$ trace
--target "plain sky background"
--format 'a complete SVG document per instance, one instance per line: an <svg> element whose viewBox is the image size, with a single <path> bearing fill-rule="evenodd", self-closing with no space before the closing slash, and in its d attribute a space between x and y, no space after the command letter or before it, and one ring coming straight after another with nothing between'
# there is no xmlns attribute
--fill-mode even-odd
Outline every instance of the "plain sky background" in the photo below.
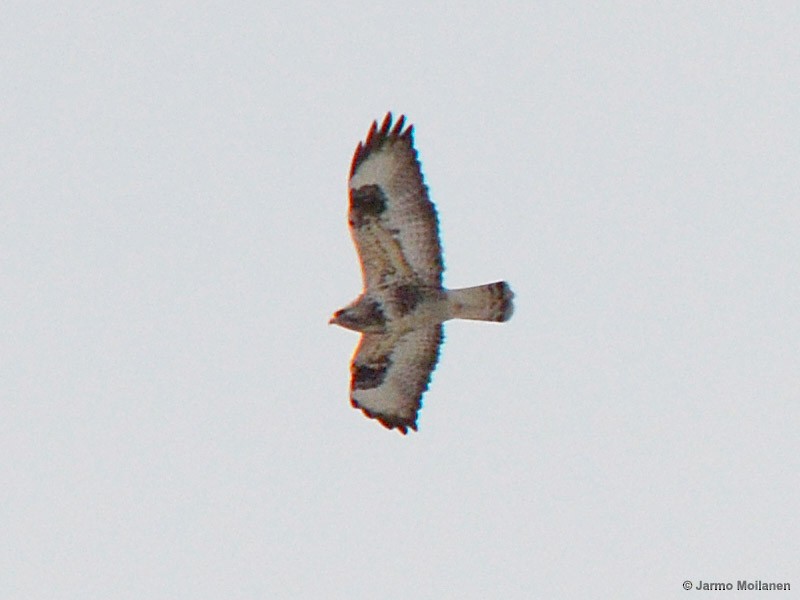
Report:
<svg viewBox="0 0 800 600"><path fill-rule="evenodd" d="M800 13L797 2L490 3L12 2L3 3L0 36L0 598L11 599L490 598L685 598L682 581L790 581L795 598L800 589ZM437 203L450 288L507 279L517 294L516 313L507 325L451 322L415 434L392 433L348 406L348 364L358 336L327 324L330 314L360 293L360 272L346 226L346 178L353 149L387 109L410 118L431 197Z"/></svg>

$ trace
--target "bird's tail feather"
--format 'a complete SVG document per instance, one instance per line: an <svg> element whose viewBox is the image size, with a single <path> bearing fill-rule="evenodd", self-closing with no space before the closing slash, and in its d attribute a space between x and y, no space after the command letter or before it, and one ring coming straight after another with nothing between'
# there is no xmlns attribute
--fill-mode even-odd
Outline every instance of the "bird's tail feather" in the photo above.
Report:
<svg viewBox="0 0 800 600"><path fill-rule="evenodd" d="M508 320L513 313L513 293L506 282L502 281L468 288L448 290L448 301L452 318L502 322Z"/></svg>

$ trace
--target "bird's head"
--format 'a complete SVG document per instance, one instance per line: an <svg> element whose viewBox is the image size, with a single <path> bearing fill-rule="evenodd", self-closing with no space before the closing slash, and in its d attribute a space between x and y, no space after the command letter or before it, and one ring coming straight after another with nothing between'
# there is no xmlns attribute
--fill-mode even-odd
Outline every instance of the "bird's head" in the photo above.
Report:
<svg viewBox="0 0 800 600"><path fill-rule="evenodd" d="M345 307L335 312L329 321L329 324L335 324L351 330L362 332L382 333L385 329L386 321L381 307L373 300L367 300L360 296L356 301Z"/></svg>
<svg viewBox="0 0 800 600"><path fill-rule="evenodd" d="M329 324L334 324L349 329L357 331L360 329L359 325L359 321L356 310L351 307L346 307L336 311L329 321Z"/></svg>
<svg viewBox="0 0 800 600"><path fill-rule="evenodd" d="M342 309L335 311L330 320L329 319L329 324L334 324L338 325L342 324L340 322L344 313L345 313L345 309Z"/></svg>

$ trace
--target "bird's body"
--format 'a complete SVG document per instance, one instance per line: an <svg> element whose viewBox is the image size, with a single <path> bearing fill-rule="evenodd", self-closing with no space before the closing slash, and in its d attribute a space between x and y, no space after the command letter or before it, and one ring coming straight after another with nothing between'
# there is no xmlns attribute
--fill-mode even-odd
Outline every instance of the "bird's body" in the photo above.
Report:
<svg viewBox="0 0 800 600"><path fill-rule="evenodd" d="M415 429L420 402L438 358L438 349L443 339L442 322L455 318L505 322L513 312L513 294L505 281L455 290L442 288L443 263L435 208L428 198L413 143L413 127L403 129L404 116L392 126L392 116L388 113L381 126L374 122L364 143L358 145L352 162L349 186L350 192L349 225L361 262L365 290L353 303L336 312L330 322L363 334L351 365L351 404L389 428L396 428L404 434L408 428Z"/></svg>

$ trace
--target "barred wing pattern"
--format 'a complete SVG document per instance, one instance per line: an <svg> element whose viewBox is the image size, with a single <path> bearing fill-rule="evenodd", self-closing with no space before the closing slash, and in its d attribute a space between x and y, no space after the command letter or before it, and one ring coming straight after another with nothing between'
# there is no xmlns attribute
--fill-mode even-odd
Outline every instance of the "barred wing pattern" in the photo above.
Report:
<svg viewBox="0 0 800 600"><path fill-rule="evenodd" d="M431 374L438 359L439 347L444 337L441 324L414 330L401 336L390 333L384 334L363 334L360 343L355 352L351 366L351 404L356 408L360 408L368 417L377 419L388 428L398 428L403 435L410 429L417 430L417 414L421 406L421 397L428 386Z"/></svg>
<svg viewBox="0 0 800 600"><path fill-rule="evenodd" d="M403 129L405 120L402 116L392 127L392 116L389 112L379 128L374 121L364 142L359 144L352 160L349 184L350 205L349 212L350 230L360 258L366 290L393 282L413 280L423 284L437 287L441 285L443 266L436 210L428 197L416 151L413 146L413 125Z"/></svg>

